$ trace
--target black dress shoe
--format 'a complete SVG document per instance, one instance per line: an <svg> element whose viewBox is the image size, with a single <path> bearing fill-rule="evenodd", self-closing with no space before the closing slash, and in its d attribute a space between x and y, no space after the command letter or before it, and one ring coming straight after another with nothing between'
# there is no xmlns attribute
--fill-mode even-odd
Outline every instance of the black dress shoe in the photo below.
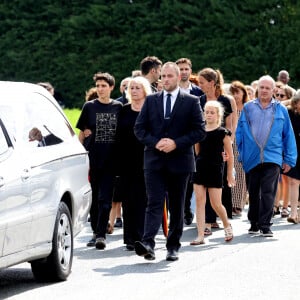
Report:
<svg viewBox="0 0 300 300"><path fill-rule="evenodd" d="M135 246L132 244L126 244L126 249L129 251L134 251L135 250Z"/></svg>
<svg viewBox="0 0 300 300"><path fill-rule="evenodd" d="M168 250L166 258L167 261L175 261L179 259L178 254L176 250Z"/></svg>
<svg viewBox="0 0 300 300"><path fill-rule="evenodd" d="M153 260L155 259L155 255L154 251L150 246L146 245L139 241L136 241L135 244L135 251L137 255L142 256L147 260Z"/></svg>
<svg viewBox="0 0 300 300"><path fill-rule="evenodd" d="M187 225L191 225L194 217L194 214L191 212L186 212L184 218L184 223Z"/></svg>
<svg viewBox="0 0 300 300"><path fill-rule="evenodd" d="M118 228L122 228L123 224L123 223L121 218L116 218L116 220L114 226L114 227Z"/></svg>

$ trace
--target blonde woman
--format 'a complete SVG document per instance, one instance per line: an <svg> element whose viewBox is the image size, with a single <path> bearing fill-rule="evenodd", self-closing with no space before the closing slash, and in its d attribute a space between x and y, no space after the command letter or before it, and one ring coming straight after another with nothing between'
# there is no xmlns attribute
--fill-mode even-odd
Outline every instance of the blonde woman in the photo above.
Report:
<svg viewBox="0 0 300 300"><path fill-rule="evenodd" d="M126 98L130 101L124 105L120 113L117 131L117 147L120 151L117 158L120 178L120 188L119 192L122 196L123 222L123 235L124 243L128 251L133 251L135 241L141 241L144 231L144 223L146 204L147 201L145 187L143 165L144 145L138 141L134 134L133 128L137 117L144 103L146 96L152 93L150 84L146 78L140 76L130 79L128 85Z"/></svg>

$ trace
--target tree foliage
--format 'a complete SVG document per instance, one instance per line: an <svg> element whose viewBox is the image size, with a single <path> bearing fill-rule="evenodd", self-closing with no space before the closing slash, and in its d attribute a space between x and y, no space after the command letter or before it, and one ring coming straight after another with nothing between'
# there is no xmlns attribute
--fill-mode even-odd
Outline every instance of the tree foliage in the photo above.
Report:
<svg viewBox="0 0 300 300"><path fill-rule="evenodd" d="M220 0L149 0L145 1L105 0L41 0L37 2L33 0L3 0L0 6L0 56L0 79L31 82L50 81L62 94L68 107L82 107L85 92L93 84L92 77L96 71L107 71L115 76L117 84L113 96L119 96L118 86L122 78L130 76L132 70L137 69L142 58L148 55L158 56L162 61L173 61L180 57L191 57L194 72L208 66L220 69L227 82L237 79L249 83L265 73L275 77L280 69L288 69L292 78L292 85L297 88L300 84L299 58L297 50L300 38L298 32L300 25L297 1L251 0L238 1Z"/></svg>

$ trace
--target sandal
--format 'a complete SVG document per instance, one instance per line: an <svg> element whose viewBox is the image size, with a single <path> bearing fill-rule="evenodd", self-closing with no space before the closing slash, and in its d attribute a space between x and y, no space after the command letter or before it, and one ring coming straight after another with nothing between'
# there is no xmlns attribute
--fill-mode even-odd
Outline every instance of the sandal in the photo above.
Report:
<svg viewBox="0 0 300 300"><path fill-rule="evenodd" d="M294 218L290 217L287 218L287 222L295 224L298 224L299 223L298 216Z"/></svg>
<svg viewBox="0 0 300 300"><path fill-rule="evenodd" d="M219 224L217 223L212 223L211 226L211 228L220 228Z"/></svg>
<svg viewBox="0 0 300 300"><path fill-rule="evenodd" d="M204 231L204 235L207 236L212 235L212 231L208 228L206 227Z"/></svg>
<svg viewBox="0 0 300 300"><path fill-rule="evenodd" d="M273 211L273 218L275 215L279 215L280 213L280 211L279 206L274 206Z"/></svg>
<svg viewBox="0 0 300 300"><path fill-rule="evenodd" d="M231 224L226 228L224 228L225 234L225 241L228 242L232 240L233 238L233 233Z"/></svg>
<svg viewBox="0 0 300 300"><path fill-rule="evenodd" d="M112 234L114 231L114 227L109 223L108 222L106 233L108 234Z"/></svg>
<svg viewBox="0 0 300 300"><path fill-rule="evenodd" d="M240 208L233 208L232 212L232 216L238 216L238 217L242 215L241 210Z"/></svg>
<svg viewBox="0 0 300 300"><path fill-rule="evenodd" d="M284 218L289 217L289 212L287 208L283 208L281 213L281 217Z"/></svg>
<svg viewBox="0 0 300 300"><path fill-rule="evenodd" d="M191 242L190 241L190 245L200 245L205 244L205 242L203 238L201 239L197 239L199 238L196 239Z"/></svg>

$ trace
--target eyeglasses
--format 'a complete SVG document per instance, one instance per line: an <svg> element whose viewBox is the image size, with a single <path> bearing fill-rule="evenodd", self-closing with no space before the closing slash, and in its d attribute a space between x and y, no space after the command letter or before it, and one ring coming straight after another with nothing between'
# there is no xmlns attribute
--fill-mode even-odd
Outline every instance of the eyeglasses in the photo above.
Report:
<svg viewBox="0 0 300 300"><path fill-rule="evenodd" d="M287 95L283 94L276 93L276 95L275 93L276 97L277 97L283 98Z"/></svg>

